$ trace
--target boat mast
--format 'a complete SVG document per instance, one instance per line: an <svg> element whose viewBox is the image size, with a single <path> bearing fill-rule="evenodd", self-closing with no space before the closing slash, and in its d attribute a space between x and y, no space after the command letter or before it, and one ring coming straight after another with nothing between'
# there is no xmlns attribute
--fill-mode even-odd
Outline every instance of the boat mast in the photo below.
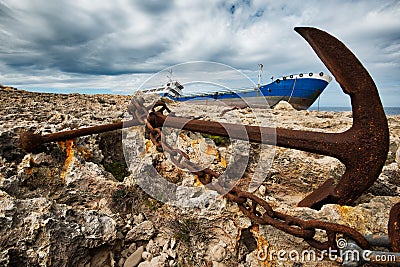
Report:
<svg viewBox="0 0 400 267"><path fill-rule="evenodd" d="M262 80L261 82L263 69L263 64L259 64L258 80L258 88L260 88L261 84Z"/></svg>
<svg viewBox="0 0 400 267"><path fill-rule="evenodd" d="M170 82L174 81L172 79L173 73L172 69L170 69L166 71L170 74L168 75L167 76L168 80L169 78L169 82Z"/></svg>

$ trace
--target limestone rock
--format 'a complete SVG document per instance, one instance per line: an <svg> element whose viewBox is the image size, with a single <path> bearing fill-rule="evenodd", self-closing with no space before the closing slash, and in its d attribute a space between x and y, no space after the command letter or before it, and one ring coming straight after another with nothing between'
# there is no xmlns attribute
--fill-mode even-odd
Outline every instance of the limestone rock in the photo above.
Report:
<svg viewBox="0 0 400 267"><path fill-rule="evenodd" d="M158 242L153 241L153 239L149 240L149 241L146 246L146 251L147 251L155 255L159 254L160 250L160 248Z"/></svg>
<svg viewBox="0 0 400 267"><path fill-rule="evenodd" d="M201 185L197 176L175 166L166 153L157 150L141 126L128 128L123 131L87 136L61 142L45 144L32 154L19 149L18 137L22 130L44 134L113 122L133 117L126 110L132 96L71 94L67 95L47 94L0 88L0 262L1 266L207 266L278 266L283 264L274 257L269 263L258 260L263 251L302 251L310 248L306 242L269 226L257 226L239 211L238 206ZM338 181L345 170L344 164L334 158L280 147L251 145L231 140L222 141L217 138L196 133L171 131L165 140L183 150L192 160L223 174L232 165L232 172L240 168L232 158L234 154L243 161L244 171L238 185L250 190L268 202L274 210L306 220L316 219L348 225L364 234L386 234L388 215L391 207L400 200L400 116L388 116L390 143L388 158L377 181L353 206L326 205L319 211L297 207L297 203L328 178ZM343 132L352 126L351 112L295 111L286 103L280 103L275 110L255 109L236 109L220 114L225 108L167 101L169 108L178 116L233 123L325 132ZM149 180L149 165L168 184L167 188ZM320 262L302 262L303 266L341 266L327 258ZM147 106L157 100L159 96L142 94ZM272 162L258 167L258 163L266 158L273 158ZM141 180L154 191L147 191L138 185ZM257 174L261 177L254 187L250 179ZM300 266L298 261L286 261L287 266ZM132 173L117 177L126 170L125 162ZM163 198L170 193L174 198ZM323 233L318 232L319 237L324 238Z"/></svg>
<svg viewBox="0 0 400 267"><path fill-rule="evenodd" d="M124 267L134 267L138 265L141 261L142 260L142 256L144 249L143 245L142 247L141 245L136 251L127 258L124 264Z"/></svg>
<svg viewBox="0 0 400 267"><path fill-rule="evenodd" d="M160 253L162 254L158 256L151 259L151 261L146 261L139 264L138 267L164 267L167 262L168 259L168 255L165 253Z"/></svg>
<svg viewBox="0 0 400 267"><path fill-rule="evenodd" d="M295 111L295 110L292 106L291 104L286 101L280 101L276 106L275 104L274 110L278 110L291 111Z"/></svg>
<svg viewBox="0 0 400 267"><path fill-rule="evenodd" d="M151 261L153 257L154 256L150 253L146 251L145 250L142 254L142 258L146 261Z"/></svg>
<svg viewBox="0 0 400 267"><path fill-rule="evenodd" d="M226 256L226 252L224 247L223 247L219 244L217 244L211 249L210 254L211 252L211 257L213 261L220 262L224 260Z"/></svg>
<svg viewBox="0 0 400 267"><path fill-rule="evenodd" d="M395 160L400 167L400 146L399 146L396 152L396 155Z"/></svg>
<svg viewBox="0 0 400 267"><path fill-rule="evenodd" d="M66 266L77 265L90 260L89 250L78 250L79 247L93 248L98 247L114 240L116 236L115 222L112 218L94 211L73 211L65 205L57 204L45 198L37 198L22 200L13 198L2 191L0 201L1 228L2 242L9 248L5 250L5 256L10 265L26 266L28 263L35 264L43 264L49 261L58 266ZM30 246L30 244L41 244L28 251L13 248L17 246L23 247ZM102 252L105 256L102 258L108 258L109 252Z"/></svg>
<svg viewBox="0 0 400 267"><path fill-rule="evenodd" d="M125 238L126 242L127 241L148 240L154 235L155 231L153 224L151 221L144 221L131 229L127 234Z"/></svg>

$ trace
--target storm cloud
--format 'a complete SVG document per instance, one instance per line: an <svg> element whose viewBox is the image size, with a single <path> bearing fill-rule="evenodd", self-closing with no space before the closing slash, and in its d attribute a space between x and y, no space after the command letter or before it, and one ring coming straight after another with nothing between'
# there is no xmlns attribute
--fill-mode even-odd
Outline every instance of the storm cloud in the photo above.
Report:
<svg viewBox="0 0 400 267"><path fill-rule="evenodd" d="M151 74L171 65L194 60L213 61L229 65L251 75L256 75L257 64L264 63L266 80L271 76L310 71L327 71L303 39L292 30L296 26L314 26L325 30L342 40L359 58L371 73L379 88L385 105L398 106L400 101L393 98L399 95L400 75L400 3L396 1L293 1L289 2L245 0L227 1L182 0L170 1L88 1L69 1L65 0L51 1L35 0L27 1L0 0L0 83L24 88L43 87L108 88L112 90L130 90ZM334 95L342 93L338 92L326 92ZM344 101L339 96L338 105Z"/></svg>

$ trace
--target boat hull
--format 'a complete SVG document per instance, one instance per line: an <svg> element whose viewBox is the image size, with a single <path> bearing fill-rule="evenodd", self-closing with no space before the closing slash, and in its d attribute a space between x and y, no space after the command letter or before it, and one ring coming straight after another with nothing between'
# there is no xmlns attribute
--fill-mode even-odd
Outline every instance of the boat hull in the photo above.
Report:
<svg viewBox="0 0 400 267"><path fill-rule="evenodd" d="M292 97L289 101L289 97L275 96L277 97L271 96L267 96L265 97L261 97L258 99L254 97L242 99L242 98L218 99L213 99L193 100L196 104L205 105L226 105L226 106L243 108L247 107L258 108L272 108L281 101L285 101L291 104L295 109L300 110L305 110L309 108L315 101L318 96L314 99L305 98L301 97Z"/></svg>
<svg viewBox="0 0 400 267"><path fill-rule="evenodd" d="M267 108L273 107L281 101L287 101L296 109L301 110L308 109L315 101L324 90L331 80L331 77L322 73L310 73L306 74L284 76L268 84L263 85L257 88L242 90L236 90L209 92L205 92L201 94L185 95L177 97L173 97L165 93L160 96L166 96L176 101L194 101L199 104L214 105L221 105L221 102L226 105L231 106L244 107L248 106L252 107Z"/></svg>

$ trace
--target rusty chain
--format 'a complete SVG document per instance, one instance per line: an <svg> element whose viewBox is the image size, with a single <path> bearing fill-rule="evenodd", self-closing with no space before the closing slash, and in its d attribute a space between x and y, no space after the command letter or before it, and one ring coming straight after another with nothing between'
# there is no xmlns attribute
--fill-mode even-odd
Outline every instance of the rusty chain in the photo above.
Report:
<svg viewBox="0 0 400 267"><path fill-rule="evenodd" d="M148 118L154 115L161 115L165 110L171 112L164 102L156 102L152 108L145 108L140 104L144 102L140 97L138 101L132 100L130 112L140 121L145 125L150 134L150 139L157 148L158 151L164 151L169 154L172 162L178 167L182 169L186 169L193 174L197 175L201 183L206 186L210 184L214 179L218 181L207 187L222 194L225 198L236 203L243 214L250 218L255 223L261 225L270 225L289 234L303 239L311 246L320 250L337 249L336 239L343 236L353 240L363 249L369 249L369 243L361 233L350 227L334 223L317 220L303 220L293 216L276 211L271 206L267 201L251 193L241 190L238 186L233 186L229 192L224 192L223 187L218 179L221 175L209 168L203 168L191 161L186 153L179 149L171 146L166 142L164 137L160 128L153 126ZM318 230L325 231L326 235L327 241L320 241L315 237Z"/></svg>

